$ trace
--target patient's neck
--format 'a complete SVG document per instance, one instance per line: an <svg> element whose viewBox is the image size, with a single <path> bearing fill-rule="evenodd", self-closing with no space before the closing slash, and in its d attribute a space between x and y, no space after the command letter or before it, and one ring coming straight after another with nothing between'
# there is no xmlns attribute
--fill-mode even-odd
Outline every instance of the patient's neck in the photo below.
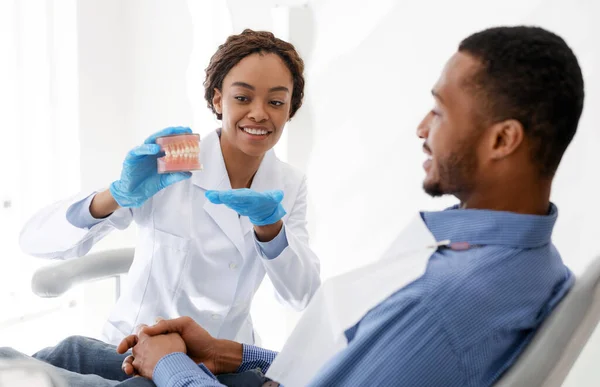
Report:
<svg viewBox="0 0 600 387"><path fill-rule="evenodd" d="M461 203L461 208L478 209L485 209L499 211L505 211L523 214L544 215L548 214L550 203L551 179L515 179L512 181L498 181L494 184L485 185L481 186L469 193L460 197Z"/></svg>

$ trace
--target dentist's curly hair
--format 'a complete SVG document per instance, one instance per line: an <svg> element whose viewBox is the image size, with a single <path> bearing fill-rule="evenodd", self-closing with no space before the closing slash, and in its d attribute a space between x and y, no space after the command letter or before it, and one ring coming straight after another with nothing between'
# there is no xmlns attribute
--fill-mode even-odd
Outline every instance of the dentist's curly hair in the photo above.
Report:
<svg viewBox="0 0 600 387"><path fill-rule="evenodd" d="M293 86L289 118L293 117L302 104L305 82L303 74L304 70L304 63L293 45L275 37L271 32L263 31L254 31L250 29L246 29L240 34L229 36L224 44L220 45L211 59L206 71L206 77L204 82L205 92L205 99L209 107L219 120L223 119L221 114L217 113L213 105L214 89L222 90L223 80L232 68L238 64L244 58L255 53L272 53L278 55L286 65L292 75L293 81Z"/></svg>

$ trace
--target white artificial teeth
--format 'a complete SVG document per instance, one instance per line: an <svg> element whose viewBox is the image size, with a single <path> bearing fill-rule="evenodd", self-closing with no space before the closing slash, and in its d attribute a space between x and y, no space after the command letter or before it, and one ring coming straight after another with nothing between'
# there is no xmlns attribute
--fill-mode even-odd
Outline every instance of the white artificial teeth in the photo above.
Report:
<svg viewBox="0 0 600 387"><path fill-rule="evenodd" d="M164 147L165 157L176 159L183 159L188 160L194 158L199 158L200 149L198 144L194 142L187 142L179 144L171 144Z"/></svg>

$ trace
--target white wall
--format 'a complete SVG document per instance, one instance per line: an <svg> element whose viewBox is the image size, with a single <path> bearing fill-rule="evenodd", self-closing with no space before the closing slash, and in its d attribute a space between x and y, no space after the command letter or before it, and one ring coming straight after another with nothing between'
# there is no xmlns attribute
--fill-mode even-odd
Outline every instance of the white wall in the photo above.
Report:
<svg viewBox="0 0 600 387"><path fill-rule="evenodd" d="M192 33L191 20L186 1L182 0L162 1L122 0L80 0L77 4L79 79L79 125L81 172L81 186L83 190L90 191L105 188L113 181L119 178L122 162L127 152L151 134L167 126L192 125L192 116L187 91L187 81L186 74L192 49ZM86 321L90 334L98 334L114 302L114 281L108 280L85 286L84 302L88 310ZM112 233L94 247L93 251L135 245L135 225L124 231Z"/></svg>
<svg viewBox="0 0 600 387"><path fill-rule="evenodd" d="M119 178L122 162L127 152L151 134L167 126L192 125L192 116L187 91L186 74L192 49L192 25L186 1L180 0L175 1L109 0L104 1L83 0L78 2L79 62L80 71L79 92L79 120L82 189L91 190L107 187L111 182ZM123 233L114 233L95 249L133 244L133 227Z"/></svg>
<svg viewBox="0 0 600 387"><path fill-rule="evenodd" d="M0 54L2 58L0 66L0 137L3 145L2 182L0 186L0 200L8 200L11 206L0 206L0 243L3 268L0 278L0 304L4 307L0 320L0 343L29 353L41 346L52 344L69 333L73 334L80 325L80 310L70 302L78 299L78 294L72 292L57 299L42 299L32 294L30 286L31 275L35 269L49 262L25 256L18 247L18 234L24 222L39 208L68 194L79 187L79 154L77 130L77 66L76 49L77 41L75 7L74 0L56 2L48 0L0 1Z"/></svg>
<svg viewBox="0 0 600 387"><path fill-rule="evenodd" d="M84 0L78 2L80 87L80 131L82 155L82 185L85 190L108 184L118 178L122 162L127 151L144 140L149 135L167 126L190 125L192 120L190 103L187 97L186 72L192 47L192 35L191 22L186 1L170 1L110 0L106 1Z"/></svg>

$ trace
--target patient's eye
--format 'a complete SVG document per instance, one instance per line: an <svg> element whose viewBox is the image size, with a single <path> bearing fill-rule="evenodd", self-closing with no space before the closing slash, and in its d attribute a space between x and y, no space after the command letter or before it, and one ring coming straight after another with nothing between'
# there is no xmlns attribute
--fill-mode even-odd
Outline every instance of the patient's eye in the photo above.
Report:
<svg viewBox="0 0 600 387"><path fill-rule="evenodd" d="M273 106L279 107L284 105L285 103L281 101L277 101L275 100L270 102Z"/></svg>
<svg viewBox="0 0 600 387"><path fill-rule="evenodd" d="M250 99L244 96L235 96L237 97L233 97L237 100L241 102L248 102L249 100Z"/></svg>

